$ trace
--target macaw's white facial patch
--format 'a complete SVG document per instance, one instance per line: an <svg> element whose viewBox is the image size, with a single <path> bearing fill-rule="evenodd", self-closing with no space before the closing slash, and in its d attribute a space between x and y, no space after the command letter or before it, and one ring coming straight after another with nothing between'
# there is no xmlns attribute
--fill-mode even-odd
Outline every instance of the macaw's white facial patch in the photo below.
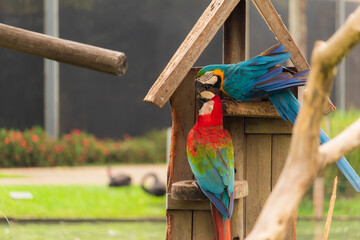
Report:
<svg viewBox="0 0 360 240"><path fill-rule="evenodd" d="M205 73L201 76L196 79L196 81L201 82L203 84L208 84L213 85L217 82L218 78L216 75L214 75L212 71L209 71Z"/></svg>
<svg viewBox="0 0 360 240"><path fill-rule="evenodd" d="M204 99L210 100L211 99L215 96L215 94L209 91L203 91L200 93L200 97Z"/></svg>
<svg viewBox="0 0 360 240"><path fill-rule="evenodd" d="M199 115L207 115L211 114L212 110L213 111L214 106L214 102L215 101L211 100L205 103L204 104L199 111Z"/></svg>

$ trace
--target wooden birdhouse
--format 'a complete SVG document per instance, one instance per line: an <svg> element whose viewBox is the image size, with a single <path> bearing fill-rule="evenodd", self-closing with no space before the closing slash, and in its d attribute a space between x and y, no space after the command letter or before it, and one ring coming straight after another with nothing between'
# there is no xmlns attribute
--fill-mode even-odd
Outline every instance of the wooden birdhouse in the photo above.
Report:
<svg viewBox="0 0 360 240"><path fill-rule="evenodd" d="M213 0L188 35L148 93L144 100L160 107L170 100L172 119L172 130L170 159L168 169L167 196L167 232L166 239L176 240L181 239L191 240L215 239L209 201L204 196L201 191L191 184L194 178L189 166L186 154L186 141L188 133L195 123L198 110L195 89L195 76L200 68L192 68L197 59L222 25L224 25L223 40L223 63L234 63L245 60L246 8L247 0ZM251 231L265 201L277 180L285 161L291 137L292 125L281 119L270 101L258 101L237 103L233 101L223 100L224 126L231 134L235 150L235 165L236 173L235 202L234 211L231 221L232 239L243 239ZM278 14L269 0L253 0L253 2L276 37L292 55L291 60L298 71L310 69L308 64L296 45ZM292 227L289 226L289 235L288 239L292 239L291 232Z"/></svg>

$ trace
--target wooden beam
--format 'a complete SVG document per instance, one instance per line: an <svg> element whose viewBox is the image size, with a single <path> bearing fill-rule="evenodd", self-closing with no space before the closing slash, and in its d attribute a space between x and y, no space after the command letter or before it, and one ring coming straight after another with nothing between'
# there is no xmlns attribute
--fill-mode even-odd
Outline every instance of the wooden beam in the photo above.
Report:
<svg viewBox="0 0 360 240"><path fill-rule="evenodd" d="M144 101L156 104L157 106L162 107L169 99L201 54L231 13L240 0L213 0L204 12L188 35L176 52L166 67L152 87L144 99Z"/></svg>
<svg viewBox="0 0 360 240"><path fill-rule="evenodd" d="M62 62L102 72L113 74L119 76L124 75L127 69L128 64L126 56L124 53L84 44L79 43L54 37L10 26L4 24L0 24L0 46L14 50Z"/></svg>
<svg viewBox="0 0 360 240"><path fill-rule="evenodd" d="M270 0L253 0L254 5L255 5L265 21L277 39L277 40L281 42L287 51L291 53L291 60L298 71L302 71L310 69L309 65L297 46L294 41L286 27L281 18L276 11Z"/></svg>
<svg viewBox="0 0 360 240"><path fill-rule="evenodd" d="M254 5L255 5L265 21L271 30L274 34L278 41L280 41L288 52L290 52L291 56L291 60L294 65L299 72L302 71L309 70L310 66L301 52L297 46L281 18L275 9L270 0L253 0ZM328 97L328 103L325 107L323 111L325 115L329 114L336 109L331 100Z"/></svg>

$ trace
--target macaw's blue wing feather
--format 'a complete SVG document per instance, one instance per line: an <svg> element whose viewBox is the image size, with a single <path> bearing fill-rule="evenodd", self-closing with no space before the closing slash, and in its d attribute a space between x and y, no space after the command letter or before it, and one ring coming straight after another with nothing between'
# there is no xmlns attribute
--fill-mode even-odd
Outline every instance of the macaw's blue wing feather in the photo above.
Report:
<svg viewBox="0 0 360 240"><path fill-rule="evenodd" d="M233 203L231 203L232 207L231 209L231 213L229 212L230 210L229 206L228 206L224 203L229 202L229 198L227 194L221 193L223 194L215 194L207 190L200 184L199 185L199 186L204 194L205 194L209 199L221 213L224 219L229 218L230 218L233 210Z"/></svg>
<svg viewBox="0 0 360 240"><path fill-rule="evenodd" d="M297 86L301 86L306 84L306 77L300 76L305 73L301 72L296 78L292 73L288 72L287 71L283 72L283 67L279 65L278 65L270 69L267 73L260 77L256 79L254 79L254 89L256 89L260 91L264 91L268 94L271 94L272 92ZM308 71L303 71L306 72Z"/></svg>
<svg viewBox="0 0 360 240"><path fill-rule="evenodd" d="M351 166L345 157L341 157L336 163L336 164L340 170L352 185L357 192L360 192L360 178L355 171ZM322 129L320 129L320 139L321 143L324 143L330 140L330 139Z"/></svg>
<svg viewBox="0 0 360 240"><path fill-rule="evenodd" d="M299 110L300 108L300 104L293 94L287 89L280 92L273 94L269 95L272 102L275 107L283 119L291 122L294 124ZM345 157L341 157L336 163L336 164L340 170L348 180L356 191L360 193L360 178L348 162ZM330 139L322 129L320 129L320 140L321 144L322 144L330 140Z"/></svg>
<svg viewBox="0 0 360 240"><path fill-rule="evenodd" d="M284 51L284 47L278 44L259 55L247 61L238 63L230 67L226 66L223 67L225 77L221 88L229 95L241 101L247 101L251 99L271 94L276 91L292 87L305 85L307 71L296 73L280 65L279 64L287 60L291 57L290 53Z"/></svg>
<svg viewBox="0 0 360 240"><path fill-rule="evenodd" d="M269 94L270 99L280 115L284 120L289 121L294 124L298 113L300 108L300 104L298 101L289 89L286 89L270 95Z"/></svg>
<svg viewBox="0 0 360 240"><path fill-rule="evenodd" d="M286 52L280 52L282 53L277 53L265 56L261 56L259 55L243 63L247 63L243 65L243 69L246 70L250 71L262 69L268 69L287 60L291 57L290 53Z"/></svg>

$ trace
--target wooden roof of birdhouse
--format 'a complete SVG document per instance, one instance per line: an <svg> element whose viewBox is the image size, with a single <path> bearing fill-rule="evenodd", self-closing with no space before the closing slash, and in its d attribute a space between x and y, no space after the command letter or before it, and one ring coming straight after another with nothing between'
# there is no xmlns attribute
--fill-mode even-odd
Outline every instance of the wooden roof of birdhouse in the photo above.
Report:
<svg viewBox="0 0 360 240"><path fill-rule="evenodd" d="M178 49L149 91L144 100L144 101L149 102L161 107L167 102L201 54L220 28L225 22L239 2L241 0L213 0L204 12ZM254 4L277 39L291 54L291 60L298 71L301 71L310 69L309 65L292 38L285 25L269 0L253 0Z"/></svg>

